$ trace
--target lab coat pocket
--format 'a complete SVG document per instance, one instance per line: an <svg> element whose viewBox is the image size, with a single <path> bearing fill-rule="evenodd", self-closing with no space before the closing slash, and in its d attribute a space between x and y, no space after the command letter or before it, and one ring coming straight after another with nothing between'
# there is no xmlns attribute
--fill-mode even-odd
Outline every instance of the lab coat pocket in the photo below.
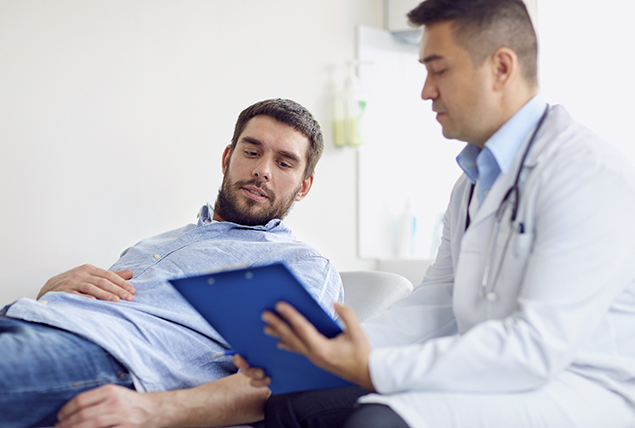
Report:
<svg viewBox="0 0 635 428"><path fill-rule="evenodd" d="M514 231L510 238L508 250L504 256L503 265L500 274L496 292L498 296L496 307L490 307L490 316L502 318L507 316L517 309L517 297L521 287L527 265L532 249L534 237L532 233L521 233Z"/></svg>
<svg viewBox="0 0 635 428"><path fill-rule="evenodd" d="M515 232L513 238L513 246L514 256L518 259L526 259L532 251L533 247L534 238L534 234L524 230L524 233Z"/></svg>

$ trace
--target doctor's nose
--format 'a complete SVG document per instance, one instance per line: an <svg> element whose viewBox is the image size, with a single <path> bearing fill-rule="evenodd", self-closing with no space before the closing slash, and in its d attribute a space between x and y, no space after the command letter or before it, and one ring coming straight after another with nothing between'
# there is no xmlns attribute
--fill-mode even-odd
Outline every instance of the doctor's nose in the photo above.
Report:
<svg viewBox="0 0 635 428"><path fill-rule="evenodd" d="M429 76L427 76L422 89L421 96L422 100L434 100L439 97L438 96L438 91L433 83L430 82Z"/></svg>

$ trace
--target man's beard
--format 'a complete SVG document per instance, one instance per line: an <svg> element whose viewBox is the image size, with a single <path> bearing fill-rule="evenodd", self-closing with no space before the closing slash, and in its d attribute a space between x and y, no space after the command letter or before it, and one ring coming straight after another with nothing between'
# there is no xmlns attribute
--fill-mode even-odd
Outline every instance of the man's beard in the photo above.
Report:
<svg viewBox="0 0 635 428"><path fill-rule="evenodd" d="M263 181L258 179L237 182L231 185L226 174L223 179L218 195L215 209L219 211L218 213L224 220L239 224L251 226L264 225L273 219L283 219L289 212L294 202L295 197L300 189L301 185L296 189L288 200L283 200L277 201L277 197L268 189ZM247 186L255 186L262 190L262 193L266 195L268 199L265 203L244 198L245 208L241 209L238 199L238 194L241 188ZM260 204L264 205L260 210L255 207ZM264 206L268 202L268 207Z"/></svg>

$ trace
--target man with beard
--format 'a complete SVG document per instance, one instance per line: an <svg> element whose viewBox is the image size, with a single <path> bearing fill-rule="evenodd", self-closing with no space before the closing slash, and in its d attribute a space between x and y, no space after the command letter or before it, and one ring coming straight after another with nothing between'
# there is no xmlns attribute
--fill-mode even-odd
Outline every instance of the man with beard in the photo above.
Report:
<svg viewBox="0 0 635 428"><path fill-rule="evenodd" d="M343 298L341 281L332 264L315 249L297 240L282 221L295 201L301 201L311 188L315 166L323 150L322 134L318 124L307 110L293 101L274 99L254 104L240 113L231 142L222 155L223 181L215 206L205 205L200 210L197 223L143 240L125 251L109 271L88 265L81 266L48 280L36 300L23 298L0 311L0 423L3 428L54 425L60 416L62 426L115 426L123 420L130 426L218 426L259 421L269 389L251 387L247 378L235 370L230 358L212 359L211 355L227 350L230 346L178 294L168 283L168 279L199 274L229 266L257 266L283 260L321 305L332 314L332 303Z"/></svg>

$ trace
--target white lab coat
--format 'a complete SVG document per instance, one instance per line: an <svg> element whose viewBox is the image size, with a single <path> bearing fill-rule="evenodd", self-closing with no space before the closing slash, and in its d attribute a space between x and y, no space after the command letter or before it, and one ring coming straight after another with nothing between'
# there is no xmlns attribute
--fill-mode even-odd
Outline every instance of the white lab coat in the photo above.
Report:
<svg viewBox="0 0 635 428"><path fill-rule="evenodd" d="M494 397L538 391L567 376L582 379L585 386L570 387L576 393L559 392L564 416L581 424L585 421L567 413L584 413L585 409L573 410L580 397L596 392L634 415L635 401L635 174L632 166L596 136L573 121L562 106L551 108L527 158L521 177L521 201L516 222L503 221L497 237L497 251L502 251L510 227L514 227L496 286L497 300L491 302L481 296L481 282L486 262L486 248L494 229L494 217L503 197L514 181L527 140L507 173L499 176L465 232L465 225L470 183L465 174L456 182L445 217L442 242L435 262L427 271L422 284L408 297L396 303L385 313L365 323L364 328L373 346L370 358L370 374L377 393L361 400L388 404L413 427L428 426L425 408L417 405L430 398L432 393L444 393L445 397L490 394ZM524 224L525 234L518 233L520 221Z"/></svg>

